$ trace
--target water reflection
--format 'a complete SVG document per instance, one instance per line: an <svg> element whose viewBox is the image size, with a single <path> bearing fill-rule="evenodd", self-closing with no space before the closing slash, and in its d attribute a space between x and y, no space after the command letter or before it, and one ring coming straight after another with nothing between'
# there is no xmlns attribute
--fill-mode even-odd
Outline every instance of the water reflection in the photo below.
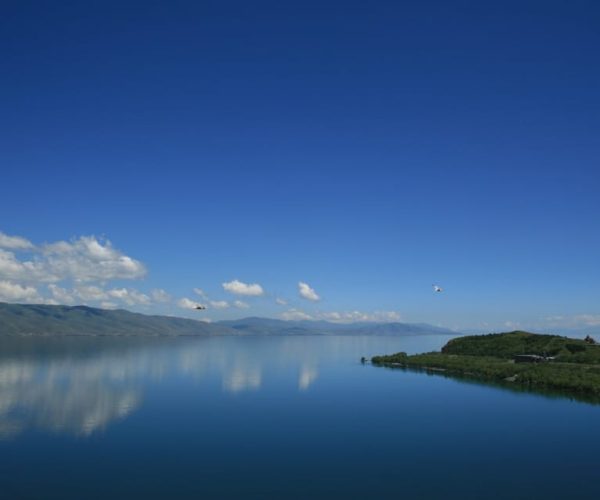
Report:
<svg viewBox="0 0 600 500"><path fill-rule="evenodd" d="M141 407L145 395L151 386L180 377L203 388L212 387L234 397L246 392L259 391L268 379L298 391L311 391L319 379L319 365L328 366L339 361L357 363L359 356L400 350L398 342L403 342L402 350L411 351L410 340L333 337L324 338L306 337L278 338L251 337L229 338L182 339L72 338L54 339L0 339L0 438L8 438L30 430L61 433L85 437L106 429L110 424L128 417ZM448 338L437 341L440 345Z"/></svg>
<svg viewBox="0 0 600 500"><path fill-rule="evenodd" d="M291 357L308 356L308 351L291 347L288 342L272 342L270 346L261 341L259 347L250 339L168 339L144 340L122 339L76 339L1 340L0 345L0 438L8 438L30 429L70 434L84 437L105 429L110 423L131 415L142 404L144 389L166 377L181 375L199 384L209 373L220 377L222 390L232 394L260 389L263 379L263 362L268 359L276 359L286 365ZM316 379L316 367L313 363L300 369L299 389L306 390Z"/></svg>
<svg viewBox="0 0 600 500"><path fill-rule="evenodd" d="M251 367L249 368L241 366L235 366L233 370L224 374L223 381L223 389L233 392L239 392L239 391L256 389L260 388L261 382L261 370L257 367Z"/></svg>
<svg viewBox="0 0 600 500"><path fill-rule="evenodd" d="M314 366L303 364L301 368L299 375L298 383L298 387L300 390L304 390L308 389L311 384L317 380L318 374L317 368Z"/></svg>
<svg viewBox="0 0 600 500"><path fill-rule="evenodd" d="M154 373L154 368L135 356L125 356L115 357L100 352L98 356L81 358L44 356L40 360L33 357L7 357L7 350L3 349L0 361L0 437L10 437L30 428L54 432L67 432L75 435L86 436L104 428L110 422L127 416L141 404L142 398L140 387L135 384L135 375Z"/></svg>

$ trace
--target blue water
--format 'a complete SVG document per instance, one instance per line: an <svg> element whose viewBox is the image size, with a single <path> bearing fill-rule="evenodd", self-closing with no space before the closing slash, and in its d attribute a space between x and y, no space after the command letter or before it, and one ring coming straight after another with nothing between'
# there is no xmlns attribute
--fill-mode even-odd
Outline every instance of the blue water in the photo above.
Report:
<svg viewBox="0 0 600 500"><path fill-rule="evenodd" d="M196 339L67 339L25 340L0 343L0 499L299 498L596 498L600 485L600 406L555 397L519 392L432 375L361 365L360 356L401 351L418 352L439 349L449 337L240 337Z"/></svg>

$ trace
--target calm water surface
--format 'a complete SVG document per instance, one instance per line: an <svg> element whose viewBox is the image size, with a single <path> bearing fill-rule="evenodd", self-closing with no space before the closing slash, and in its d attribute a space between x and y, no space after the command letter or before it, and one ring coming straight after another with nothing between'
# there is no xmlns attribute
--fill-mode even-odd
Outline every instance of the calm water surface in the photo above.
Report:
<svg viewBox="0 0 600 500"><path fill-rule="evenodd" d="M0 341L0 499L305 498L596 498L600 485L600 406L465 382L439 376L360 365L359 357L401 351L412 353L439 349L449 337L331 337L167 339L60 339Z"/></svg>

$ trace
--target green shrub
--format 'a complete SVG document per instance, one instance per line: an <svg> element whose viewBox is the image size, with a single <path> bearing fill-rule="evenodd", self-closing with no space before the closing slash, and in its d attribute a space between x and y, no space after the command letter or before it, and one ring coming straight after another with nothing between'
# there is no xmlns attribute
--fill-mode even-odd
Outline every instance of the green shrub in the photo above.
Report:
<svg viewBox="0 0 600 500"><path fill-rule="evenodd" d="M539 335L526 332L510 332L510 333L463 337L452 339L438 352L409 355L403 352L385 356L372 357L372 364L426 370L444 370L448 375L472 378L527 388L548 389L564 391L570 394L585 394L594 396L597 401L600 396L600 347L588 344L581 340L549 335ZM523 353L545 355L557 355L556 360L539 363L514 363L511 358L515 355Z"/></svg>

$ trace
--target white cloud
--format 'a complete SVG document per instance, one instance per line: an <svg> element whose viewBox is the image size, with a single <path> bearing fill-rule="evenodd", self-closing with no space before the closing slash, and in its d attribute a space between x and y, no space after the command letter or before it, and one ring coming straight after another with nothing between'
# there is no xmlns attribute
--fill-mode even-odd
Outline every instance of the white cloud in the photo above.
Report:
<svg viewBox="0 0 600 500"><path fill-rule="evenodd" d="M292 308L279 315L283 320L324 320L339 323L368 322L395 322L401 320L401 315L395 311L378 311L372 312L350 311L336 312L338 311L320 312L312 315L298 309Z"/></svg>
<svg viewBox="0 0 600 500"><path fill-rule="evenodd" d="M28 260L21 261L16 257L15 253L6 250L0 249L0 278L4 278L16 280L26 280L30 282L41 281L59 281L59 279L51 274L49 269L45 269L43 262Z"/></svg>
<svg viewBox="0 0 600 500"><path fill-rule="evenodd" d="M151 292L152 299L156 302L169 302L171 299L171 297L165 290L161 289L153 289Z"/></svg>
<svg viewBox="0 0 600 500"><path fill-rule="evenodd" d="M330 321L342 321L344 317L343 313L331 311L333 312L325 312L321 313L321 318Z"/></svg>
<svg viewBox="0 0 600 500"><path fill-rule="evenodd" d="M600 315L586 314L575 315L575 320L577 323L581 323L587 326L600 326Z"/></svg>
<svg viewBox="0 0 600 500"><path fill-rule="evenodd" d="M396 311L384 311L380 312L376 312L374 316L379 321L383 321L396 322L401 321L402 317L400 313Z"/></svg>
<svg viewBox="0 0 600 500"><path fill-rule="evenodd" d="M240 300L237 300L233 303L236 308L242 309L246 309L250 307L247 303Z"/></svg>
<svg viewBox="0 0 600 500"><path fill-rule="evenodd" d="M225 309L230 307L229 303L226 301L209 301L209 303L212 308L219 309Z"/></svg>
<svg viewBox="0 0 600 500"><path fill-rule="evenodd" d="M119 289L112 289L107 291L107 294L109 297L118 299L131 306L136 305L146 305L151 302L150 297L136 290L132 289L121 288Z"/></svg>
<svg viewBox="0 0 600 500"><path fill-rule="evenodd" d="M364 312L355 310L351 311L338 312L334 311L328 312L323 312L318 315L318 319L322 319L333 322L345 323L356 322L396 322L401 320L401 315L395 311L386 311Z"/></svg>
<svg viewBox="0 0 600 500"><path fill-rule="evenodd" d="M314 319L312 316L300 310L292 308L284 312L280 315L282 319L287 320L309 320Z"/></svg>
<svg viewBox="0 0 600 500"><path fill-rule="evenodd" d="M101 302L101 307L116 307L117 304L109 299L116 299L130 306L137 305L147 305L152 302L149 296L137 290L129 288L114 288L109 290L105 290L100 287L93 285L79 285L70 290L58 286L54 284L49 284L48 287L53 297L58 303L71 304L78 302L88 303L89 302Z"/></svg>
<svg viewBox="0 0 600 500"><path fill-rule="evenodd" d="M50 291L52 296L58 303L63 304L74 304L76 301L74 296L67 290L55 284L51 284L47 286Z"/></svg>
<svg viewBox="0 0 600 500"><path fill-rule="evenodd" d="M18 301L23 302L41 302L43 301L36 288L29 286L25 286L5 280L0 280L0 301L10 302L14 302Z"/></svg>
<svg viewBox="0 0 600 500"><path fill-rule="evenodd" d="M104 309L116 309L118 306L119 305L115 303L110 301L103 301L102 303L101 301L100 307Z"/></svg>
<svg viewBox="0 0 600 500"><path fill-rule="evenodd" d="M108 293L101 288L97 286L89 285L79 285L73 290L77 297L84 301L98 301L107 299L109 297Z"/></svg>
<svg viewBox="0 0 600 500"><path fill-rule="evenodd" d="M114 298L121 299L125 299L128 295L129 293L127 289L123 288L119 289L113 289L108 292L107 292L109 296Z"/></svg>
<svg viewBox="0 0 600 500"><path fill-rule="evenodd" d="M33 251L34 257L21 259L13 252L0 249L0 278L14 279L30 283L39 282L55 283L65 280L73 280L79 282L92 281L96 280L103 281L114 279L135 279L143 277L146 273L145 265L115 249L108 240L99 241L93 236L84 236L69 242L61 241L36 247L16 247L14 243L11 249L16 250L28 249ZM17 237L9 237L11 241Z"/></svg>
<svg viewBox="0 0 600 500"><path fill-rule="evenodd" d="M180 308L187 309L196 309L196 307L203 305L190 299L186 297L180 299L177 304Z"/></svg>
<svg viewBox="0 0 600 500"><path fill-rule="evenodd" d="M93 236L84 236L70 242L62 241L42 246L41 251L44 258L42 265L48 272L51 281L56 281L64 279L72 279L76 281L84 281L120 279L135 279L143 277L146 273L146 268L142 263L126 255L114 248L109 240L99 241Z"/></svg>
<svg viewBox="0 0 600 500"><path fill-rule="evenodd" d="M280 305L284 306L288 304L289 303L285 300L281 298L276 298L275 301L278 305Z"/></svg>
<svg viewBox="0 0 600 500"><path fill-rule="evenodd" d="M209 298L208 297L207 295L202 289L198 288L194 288L193 291L199 296L205 299Z"/></svg>
<svg viewBox="0 0 600 500"><path fill-rule="evenodd" d="M264 294L264 291L261 285L255 283L253 284L247 284L242 282L238 280L233 280L233 281L222 283L223 288L227 291L233 294L248 296L260 296Z"/></svg>
<svg viewBox="0 0 600 500"><path fill-rule="evenodd" d="M545 318L545 326L553 327L572 328L593 327L600 326L600 314L578 314L574 315L559 315L549 316Z"/></svg>
<svg viewBox="0 0 600 500"><path fill-rule="evenodd" d="M18 236L10 236L0 231L0 248L16 249L23 250L33 248L33 244L26 239Z"/></svg>
<svg viewBox="0 0 600 500"><path fill-rule="evenodd" d="M92 236L84 236L67 241L59 241L35 246L28 240L19 236L10 236L0 232L0 254L0 281L5 282L4 291L8 299L15 297L22 301L44 303L59 303L66 304L111 302L111 299L117 299L127 305L147 305L153 302L166 302L171 298L164 290L156 289L151 292L152 297L132 288L114 288L110 290L103 289L108 281L141 278L146 274L146 267L139 261L134 259L115 248L110 241ZM44 289L44 297L37 292L40 284L49 284ZM70 283L71 287L65 287L62 282Z"/></svg>
<svg viewBox="0 0 600 500"><path fill-rule="evenodd" d="M298 283L299 295L303 298L312 301L319 301L320 297L317 294L314 289L310 287L307 283L301 282Z"/></svg>

